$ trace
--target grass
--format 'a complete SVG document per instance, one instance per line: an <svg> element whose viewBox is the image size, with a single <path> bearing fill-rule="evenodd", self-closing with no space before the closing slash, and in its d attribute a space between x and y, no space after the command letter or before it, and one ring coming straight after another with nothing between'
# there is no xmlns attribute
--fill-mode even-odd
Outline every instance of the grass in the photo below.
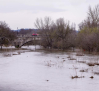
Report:
<svg viewBox="0 0 99 91"><path fill-rule="evenodd" d="M87 63L87 65L92 66L99 65L99 63L95 62L96 63Z"/></svg>
<svg viewBox="0 0 99 91"><path fill-rule="evenodd" d="M75 76L71 76L72 79L77 78L84 78L84 76L78 76L77 73L77 69L76 71L77 67L76 67L73 65L73 66L75 70L76 75Z"/></svg>
<svg viewBox="0 0 99 91"><path fill-rule="evenodd" d="M71 58L69 55L67 58Z"/></svg>
<svg viewBox="0 0 99 91"><path fill-rule="evenodd" d="M78 61L76 62L82 63L86 63L86 61Z"/></svg>
<svg viewBox="0 0 99 91"><path fill-rule="evenodd" d="M73 76L71 77L72 79L77 78L84 78L84 76Z"/></svg>
<svg viewBox="0 0 99 91"><path fill-rule="evenodd" d="M89 78L93 79L95 77L92 76Z"/></svg>
<svg viewBox="0 0 99 91"><path fill-rule="evenodd" d="M88 69L84 69L86 70L80 70L80 72L88 72Z"/></svg>
<svg viewBox="0 0 99 91"><path fill-rule="evenodd" d="M97 64L93 63L87 63L87 65L91 66L95 66Z"/></svg>
<svg viewBox="0 0 99 91"><path fill-rule="evenodd" d="M95 63L95 65L99 65L99 63Z"/></svg>
<svg viewBox="0 0 99 91"><path fill-rule="evenodd" d="M81 53L77 53L76 56L83 56L85 55Z"/></svg>
<svg viewBox="0 0 99 91"><path fill-rule="evenodd" d="M68 60L77 60L75 58L71 58Z"/></svg>
<svg viewBox="0 0 99 91"><path fill-rule="evenodd" d="M94 72L94 74L99 75L99 72Z"/></svg>
<svg viewBox="0 0 99 91"><path fill-rule="evenodd" d="M4 57L11 57L11 54L3 54Z"/></svg>

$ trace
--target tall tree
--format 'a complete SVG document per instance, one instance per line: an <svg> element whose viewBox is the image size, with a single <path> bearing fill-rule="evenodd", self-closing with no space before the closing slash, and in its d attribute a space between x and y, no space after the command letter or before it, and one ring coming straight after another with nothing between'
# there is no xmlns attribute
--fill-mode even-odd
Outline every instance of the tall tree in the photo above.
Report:
<svg viewBox="0 0 99 91"><path fill-rule="evenodd" d="M2 50L2 45L5 44L7 44L12 41L16 38L16 36L15 32L11 30L7 24L7 23L0 21L0 42L1 48Z"/></svg>
<svg viewBox="0 0 99 91"><path fill-rule="evenodd" d="M91 5L88 10L88 11L87 15L88 14L86 19L82 22L79 24L79 30L80 28L79 37L79 42L80 44L79 45L84 49L90 52L93 51L95 51L99 49L98 45L99 47L99 5L96 5L92 10Z"/></svg>
<svg viewBox="0 0 99 91"><path fill-rule="evenodd" d="M51 36L52 30L51 30L53 23L53 22L50 17L46 17L43 19L37 19L35 23L35 26L40 30L41 40L42 44L41 42L42 47L43 45L46 49L46 47L50 47L51 49L53 40L52 38L52 34Z"/></svg>

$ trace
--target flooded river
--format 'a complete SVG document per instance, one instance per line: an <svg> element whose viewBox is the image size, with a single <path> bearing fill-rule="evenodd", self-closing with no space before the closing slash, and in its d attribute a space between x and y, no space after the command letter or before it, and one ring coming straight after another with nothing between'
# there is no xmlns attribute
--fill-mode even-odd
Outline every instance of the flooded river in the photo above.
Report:
<svg viewBox="0 0 99 91"><path fill-rule="evenodd" d="M1 51L0 54L0 91L99 91L99 64L98 66L99 57L98 55L94 55L88 54L80 55L80 52L48 52L43 50L39 50L35 50L35 47L31 46L27 47L23 47L23 49L18 50L14 50L14 48L13 47L6 49L5 47L5 51ZM37 49L40 47L38 46L37 46Z"/></svg>

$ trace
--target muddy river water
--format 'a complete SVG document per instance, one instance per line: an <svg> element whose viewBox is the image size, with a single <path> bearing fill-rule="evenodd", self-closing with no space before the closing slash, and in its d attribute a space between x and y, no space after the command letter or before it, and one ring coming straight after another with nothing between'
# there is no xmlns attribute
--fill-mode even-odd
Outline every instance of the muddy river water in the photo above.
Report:
<svg viewBox="0 0 99 91"><path fill-rule="evenodd" d="M30 46L28 47L22 47L27 49L25 50L26 49L22 50L23 49L17 50L13 50L13 48L9 48L9 52L8 50L2 51L0 53L0 91L99 91L99 66L98 62L99 60L99 56L97 55L86 54L80 55L80 52L50 52L43 50L35 50L35 48L34 46Z"/></svg>

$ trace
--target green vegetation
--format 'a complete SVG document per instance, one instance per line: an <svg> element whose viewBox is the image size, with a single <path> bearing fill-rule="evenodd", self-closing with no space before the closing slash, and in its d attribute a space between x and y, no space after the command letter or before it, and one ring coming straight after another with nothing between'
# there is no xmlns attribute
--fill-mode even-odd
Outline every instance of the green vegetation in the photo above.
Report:
<svg viewBox="0 0 99 91"><path fill-rule="evenodd" d="M79 28L80 32L78 34L78 39L79 47L80 47L85 50L90 52L97 51L95 52L99 51L99 5L96 6L92 9L93 8L89 7L87 18L82 22L79 24Z"/></svg>

